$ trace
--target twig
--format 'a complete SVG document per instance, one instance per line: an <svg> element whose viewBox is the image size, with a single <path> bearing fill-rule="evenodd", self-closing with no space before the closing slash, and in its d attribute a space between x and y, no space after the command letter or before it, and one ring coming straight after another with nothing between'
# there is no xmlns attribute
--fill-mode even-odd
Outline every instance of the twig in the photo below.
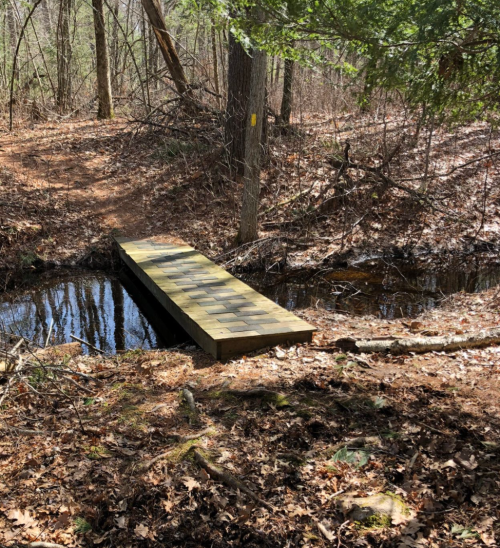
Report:
<svg viewBox="0 0 500 548"><path fill-rule="evenodd" d="M51 336L54 324L54 320L52 317L47 337L45 343L45 349L49 345Z"/></svg>
<svg viewBox="0 0 500 548"><path fill-rule="evenodd" d="M446 436L448 435L444 432L438 429L428 425L420 421L414 421L416 422L422 426L432 431L440 434L444 436Z"/></svg>
<svg viewBox="0 0 500 548"><path fill-rule="evenodd" d="M24 545L18 545L20 546L28 548L67 548L66 546L54 543L37 541L36 542L32 542Z"/></svg>
<svg viewBox="0 0 500 548"><path fill-rule="evenodd" d="M73 335L74 334L70 334L70 338L71 338L76 341L86 345L97 352L102 354L106 354L105 353L103 350L99 349L90 343Z"/></svg>

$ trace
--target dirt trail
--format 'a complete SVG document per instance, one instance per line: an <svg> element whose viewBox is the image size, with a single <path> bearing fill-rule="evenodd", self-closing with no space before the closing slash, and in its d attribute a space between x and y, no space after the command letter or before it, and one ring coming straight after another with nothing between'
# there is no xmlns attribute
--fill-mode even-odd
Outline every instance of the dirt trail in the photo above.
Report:
<svg viewBox="0 0 500 548"><path fill-rule="evenodd" d="M76 260L93 246L98 247L101 241L115 231L138 236L149 232L144 204L147 180L141 177L142 164L148 160L125 148L126 142L123 136L128 124L118 120L111 123L85 121L39 127L12 134L0 135L1 194L2 218L6 226L11 229L9 242L17 256L9 256L8 252L2 257L0 267L7 267L31 253L35 253L42 259L69 262ZM26 245L15 246L16 239L24 239Z"/></svg>

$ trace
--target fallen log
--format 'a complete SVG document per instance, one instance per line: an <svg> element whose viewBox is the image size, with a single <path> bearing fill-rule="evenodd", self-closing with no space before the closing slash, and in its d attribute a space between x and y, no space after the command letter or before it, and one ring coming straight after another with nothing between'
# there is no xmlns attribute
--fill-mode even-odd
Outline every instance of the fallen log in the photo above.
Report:
<svg viewBox="0 0 500 548"><path fill-rule="evenodd" d="M406 354L411 352L416 353L423 353L435 351L455 351L464 349L481 347L496 344L500 344L500 328L493 328L478 332L459 335L424 337L400 338L393 338L366 340L358 340L351 338L344 338L336 341L337 347L344 351L359 353L390 353L394 355Z"/></svg>

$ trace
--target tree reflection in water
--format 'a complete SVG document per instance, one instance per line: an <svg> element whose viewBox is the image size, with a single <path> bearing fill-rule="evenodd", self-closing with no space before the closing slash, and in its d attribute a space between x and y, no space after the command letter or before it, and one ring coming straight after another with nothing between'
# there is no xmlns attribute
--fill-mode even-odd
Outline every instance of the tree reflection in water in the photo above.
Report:
<svg viewBox="0 0 500 548"><path fill-rule="evenodd" d="M150 349L160 347L160 339L131 296L118 279L101 274L80 274L67 279L50 279L38 285L33 290L12 296L7 294L0 300L0 330L19 334L41 345L46 341L52 319L54 323L51 338L51 345L71 342L70 335L72 334L109 353L132 348Z"/></svg>

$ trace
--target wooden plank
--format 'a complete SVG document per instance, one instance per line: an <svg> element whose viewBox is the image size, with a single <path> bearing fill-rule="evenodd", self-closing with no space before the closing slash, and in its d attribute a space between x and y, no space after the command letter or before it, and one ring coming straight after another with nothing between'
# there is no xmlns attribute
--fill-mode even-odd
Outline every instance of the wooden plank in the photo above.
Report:
<svg viewBox="0 0 500 548"><path fill-rule="evenodd" d="M273 345L310 341L315 328L257 292L216 265L191 247L150 241L116 238L120 257L165 309L198 344L217 358L227 358L233 355Z"/></svg>

